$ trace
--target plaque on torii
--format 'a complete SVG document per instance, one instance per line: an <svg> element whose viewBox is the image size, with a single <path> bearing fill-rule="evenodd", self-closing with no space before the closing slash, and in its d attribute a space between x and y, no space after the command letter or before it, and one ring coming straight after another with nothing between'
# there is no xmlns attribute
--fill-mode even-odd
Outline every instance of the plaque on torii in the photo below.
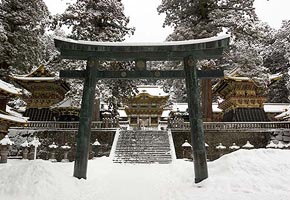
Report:
<svg viewBox="0 0 290 200"><path fill-rule="evenodd" d="M100 79L185 79L188 98L188 104L191 130L192 144L194 159L195 182L198 183L208 177L205 143L202 116L200 109L200 91L198 83L198 79L206 79L219 77L223 77L223 70L209 70L203 71L196 68L197 59L221 58L224 49L228 47L229 43L229 35L222 36L195 40L165 42L159 43L136 43L79 41L62 38L54 38L56 48L60 51L62 58L66 59L87 60L87 65L85 70L76 70L60 71L60 77L64 78L79 79L84 79L84 85L80 115L79 127L77 137L76 159L74 167L74 177L86 179L90 139L90 134L93 106L93 102L95 94L96 82ZM135 61L135 71L99 71L99 61ZM152 71L146 69L146 61L183 61L184 70L156 70Z"/></svg>

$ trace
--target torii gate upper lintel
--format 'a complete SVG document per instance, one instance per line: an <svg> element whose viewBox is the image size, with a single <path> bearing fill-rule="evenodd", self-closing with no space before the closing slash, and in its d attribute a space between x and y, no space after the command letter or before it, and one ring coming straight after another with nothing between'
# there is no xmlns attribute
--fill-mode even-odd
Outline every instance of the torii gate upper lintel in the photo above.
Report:
<svg viewBox="0 0 290 200"><path fill-rule="evenodd" d="M98 79L140 79L144 78L157 79L181 79L185 78L188 97L188 104L190 120L194 160L195 182L197 183L207 178L208 176L204 135L202 120L202 116L200 112L200 103L199 92L198 79L219 77L223 76L223 70L214 70L204 71L196 69L196 63L198 59L204 59L217 58L221 57L224 49L228 47L229 43L229 35L195 40L155 43L135 43L78 41L64 38L54 38L55 45L61 54L62 58L68 59L87 60L86 70L60 71L60 77L65 78L80 78L84 79L84 86L80 116L80 122L77 139L76 159L74 169L74 177L86 179L90 134L93 105L96 83ZM99 61L113 61L135 61L136 71L98 71ZM179 70L165 71L159 70L151 71L146 69L146 61L165 61L176 60L183 61L184 65L184 70Z"/></svg>

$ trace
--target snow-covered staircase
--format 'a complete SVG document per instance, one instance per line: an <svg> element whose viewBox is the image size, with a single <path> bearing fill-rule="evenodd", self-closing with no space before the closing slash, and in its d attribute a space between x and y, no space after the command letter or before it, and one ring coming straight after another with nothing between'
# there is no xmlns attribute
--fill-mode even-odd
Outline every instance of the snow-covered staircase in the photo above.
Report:
<svg viewBox="0 0 290 200"><path fill-rule="evenodd" d="M114 154L113 162L118 163L159 163L166 164L171 163L172 159L169 136L167 131L150 130L123 130L119 132L119 136L117 142Z"/></svg>

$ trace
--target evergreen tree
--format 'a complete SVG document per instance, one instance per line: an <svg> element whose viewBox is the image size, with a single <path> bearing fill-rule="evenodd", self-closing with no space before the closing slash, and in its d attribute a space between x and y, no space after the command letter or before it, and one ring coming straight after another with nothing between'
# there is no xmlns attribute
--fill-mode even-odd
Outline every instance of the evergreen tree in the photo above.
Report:
<svg viewBox="0 0 290 200"><path fill-rule="evenodd" d="M126 27L129 22L129 18L125 16L124 12L124 8L120 0L77 0L75 4L71 4L64 13L56 17L56 24L68 26L72 31L68 36L73 39L81 40L100 41L123 41L125 36L128 34L133 33L134 29Z"/></svg>
<svg viewBox="0 0 290 200"><path fill-rule="evenodd" d="M264 65L269 69L270 73L275 74L279 73L279 74L283 75L281 79L276 82L272 85L271 85L268 97L268 101L271 102L281 103L290 102L289 99L290 91L289 93L290 85L289 77L290 61L290 21L284 21L281 28L277 31L270 43L270 44L267 50L264 54Z"/></svg>
<svg viewBox="0 0 290 200"><path fill-rule="evenodd" d="M215 36L224 31L231 34L231 47L225 54L226 59L216 60L200 61L199 64L203 68L214 68L222 65L229 64L226 62L230 61L230 67L241 67L244 72L252 72L247 75L253 77L260 76L265 73L261 73L265 68L262 67L263 60L261 56L261 43L263 43L267 40L266 33L269 33L271 30L268 26L259 22L253 6L254 0L224 0L220 1L210 0L163 0L161 5L157 8L159 13L165 13L166 15L164 26L170 26L174 28L173 33L168 36L168 40L181 40L196 39ZM208 89L210 84L209 81L202 81L202 94L203 99L202 101L204 109L211 109L211 90ZM256 80L263 80L262 77ZM243 55L243 59L239 57ZM204 110L204 113L208 112Z"/></svg>
<svg viewBox="0 0 290 200"><path fill-rule="evenodd" d="M132 34L135 28L128 28L129 18L124 15L124 8L120 0L77 0L76 3L69 5L63 14L56 16L54 21L53 28L60 26L66 26L72 31L68 35L69 38L79 40L111 42L122 41L127 34ZM121 102L123 97L132 95L134 85L132 81L100 81L97 85L97 96L100 96L106 99L110 105L115 108ZM100 69L123 70L132 68L132 63L110 62L101 63ZM81 61L74 61L64 60L61 62L66 63L66 68L73 69L83 69L86 63ZM71 91L75 94L80 94L80 86L74 86L75 91ZM75 84L78 81L74 81Z"/></svg>
<svg viewBox="0 0 290 200"><path fill-rule="evenodd" d="M48 23L49 13L47 8L43 0L2 0L0 3L0 51L0 68L6 75L10 72L23 73L30 71L31 67L35 65L39 65L43 58L42 52L43 44L41 38L45 31L45 29Z"/></svg>

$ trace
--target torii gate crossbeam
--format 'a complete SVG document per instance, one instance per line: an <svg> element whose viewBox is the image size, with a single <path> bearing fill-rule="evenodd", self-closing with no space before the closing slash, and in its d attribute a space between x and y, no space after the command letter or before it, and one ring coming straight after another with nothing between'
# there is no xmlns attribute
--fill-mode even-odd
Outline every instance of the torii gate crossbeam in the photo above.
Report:
<svg viewBox="0 0 290 200"><path fill-rule="evenodd" d="M153 78L158 79L165 78L176 79L185 78L188 97L188 102L191 130L194 159L195 182L197 183L207 178L208 176L204 135L200 110L200 94L198 82L198 78L205 78L222 77L224 73L220 70L210 71L202 71L196 69L196 63L198 59L218 58L222 56L223 50L229 46L229 35L203 39L174 42L152 43L140 43L102 42L78 41L69 39L59 38L54 39L55 45L61 53L62 58L67 59L87 60L86 70L82 71L61 71L60 77L67 78L79 78L84 79L84 86L80 116L80 121L77 139L76 159L74 169L74 176L78 178L82 178L86 179L89 145L90 141L90 133L93 105L96 83L98 79L122 79ZM184 70L168 71L156 70L158 71L150 71L146 69L146 61L165 61L167 60L176 60L183 61L184 66ZM135 61L136 65L136 71L98 71L99 61Z"/></svg>

